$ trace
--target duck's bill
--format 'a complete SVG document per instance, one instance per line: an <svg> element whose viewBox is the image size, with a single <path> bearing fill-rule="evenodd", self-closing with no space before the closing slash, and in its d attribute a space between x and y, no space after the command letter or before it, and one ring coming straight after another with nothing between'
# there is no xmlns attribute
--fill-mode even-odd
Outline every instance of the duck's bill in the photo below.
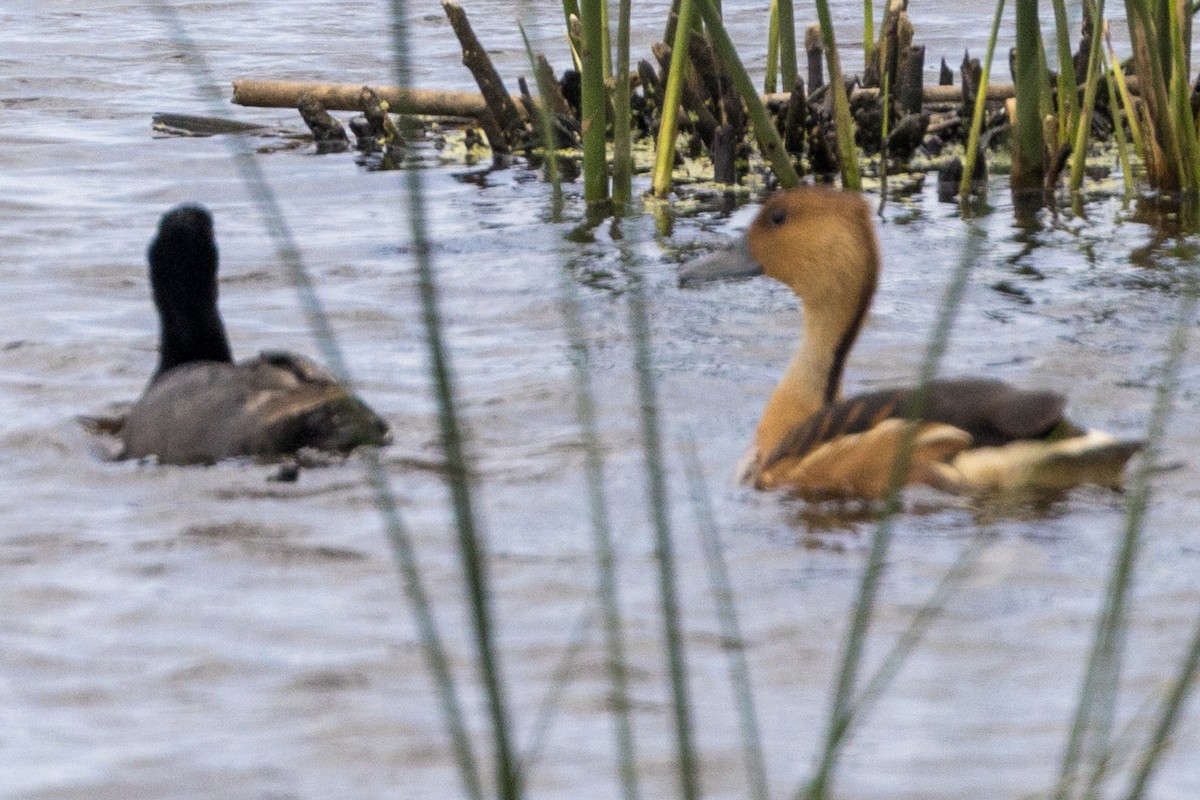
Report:
<svg viewBox="0 0 1200 800"><path fill-rule="evenodd" d="M763 268L751 255L747 239L743 237L729 247L713 253L691 262L682 267L679 273L679 285L683 287L692 286L711 281L729 279L753 277L763 274Z"/></svg>

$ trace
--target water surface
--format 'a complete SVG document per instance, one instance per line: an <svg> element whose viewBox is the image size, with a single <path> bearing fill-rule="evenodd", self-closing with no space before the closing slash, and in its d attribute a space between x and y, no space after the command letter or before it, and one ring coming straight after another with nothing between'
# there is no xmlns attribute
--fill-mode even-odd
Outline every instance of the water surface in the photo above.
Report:
<svg viewBox="0 0 1200 800"><path fill-rule="evenodd" d="M0 795L13 798L333 798L454 796L459 789L414 628L357 462L303 472L297 484L270 483L271 467L236 462L196 470L110 462L76 417L113 413L140 393L156 359L156 324L145 281L144 249L160 213L175 203L198 199L214 209L222 255L222 307L236 353L283 346L316 353L296 300L222 139L154 138L153 112L207 113L179 49L148 4L12 1L0 13L0 465ZM614 522L622 538L621 588L632 668L637 744L648 797L673 793L671 741L626 314L628 271L607 226L586 243L566 236L578 219L549 225L547 188L523 165L493 171L444 163L429 145L418 146L453 358L480 479L504 669L522 746L568 636L591 601L592 563L572 381L556 291L563 268L578 280L594 358ZM696 437L734 575L775 793L791 792L811 763L871 523L808 516L799 504L730 486L729 476L800 329L794 297L764 281L678 291L674 278L680 251L706 250L746 225L754 208L678 219L667 236L641 217L622 230L648 286L679 551L684 611L706 797L743 797L745 784L722 651L677 454L684 437ZM1046 510L985 522L968 504L915 492L898 524L869 658L873 664L971 538L990 536L984 561L848 748L838 789L845 798L1015 798L1051 783L1124 509L1121 495L1085 489ZM1044 212L1031 226L1015 226L1001 183L946 365L948 374L979 373L1070 392L1075 417L1132 437L1144 431L1177 299L1182 256L1149 215L1110 198L1088 203L1087 220ZM442 484L401 184L395 174L362 172L349 155L318 157L305 146L260 157L366 399L392 423L396 442L383 451L481 741L487 730L473 668L448 504ZM1182 466L1156 478L1127 657L1123 721L1169 680L1200 603L1199 370L1187 361L1163 458ZM185 24L218 75L386 83L390 75L386 7L227 1L178 3ZM850 389L912 379L965 230L955 211L925 194L886 207L879 228L887 261L879 299L846 378ZM546 754L530 776L531 796L617 796L602 658L593 635L563 699ZM517 2L467 5L507 77L523 68L514 17L526 12L535 39L560 67L566 63L557 10ZM439 6L414 3L411 19L422 86L470 87ZM931 58L983 50L989 9L971 1L915 21ZM1189 799L1200 794L1196 713L1186 715L1154 796ZM725 2L750 64L761 64L766 4ZM663 3L637 4L637 56L660 32ZM293 112L228 108L238 119L297 128ZM837 18L852 49L859 10L841 3Z"/></svg>

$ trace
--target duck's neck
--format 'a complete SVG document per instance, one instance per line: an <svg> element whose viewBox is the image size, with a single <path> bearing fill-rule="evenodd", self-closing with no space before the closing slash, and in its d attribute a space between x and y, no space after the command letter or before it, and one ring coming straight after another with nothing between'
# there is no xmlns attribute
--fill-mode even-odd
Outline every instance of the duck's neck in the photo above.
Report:
<svg viewBox="0 0 1200 800"><path fill-rule="evenodd" d="M160 308L161 337L160 342L160 359L155 379L174 367L184 364L199 361L232 362L232 355L224 327L214 303L211 308L200 311Z"/></svg>
<svg viewBox="0 0 1200 800"><path fill-rule="evenodd" d="M761 458L768 456L788 434L824 405L839 399L845 361L863 323L870 301L870 289L864 289L863 295L849 308L806 305L801 343L782 378L769 399L758 426L755 439L756 449Z"/></svg>

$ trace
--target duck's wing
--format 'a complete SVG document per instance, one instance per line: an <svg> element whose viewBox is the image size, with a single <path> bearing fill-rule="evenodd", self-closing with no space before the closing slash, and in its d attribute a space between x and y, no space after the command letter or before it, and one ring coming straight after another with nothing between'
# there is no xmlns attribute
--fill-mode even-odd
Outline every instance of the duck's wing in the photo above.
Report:
<svg viewBox="0 0 1200 800"><path fill-rule="evenodd" d="M387 424L321 367L297 354L271 351L239 364L204 362L181 365L156 379L131 411L124 432L125 457L157 456L160 462L177 464L210 463L234 456L276 457L307 447L344 453L361 444L384 444L387 439Z"/></svg>
<svg viewBox="0 0 1200 800"><path fill-rule="evenodd" d="M973 446L994 446L1025 439L1042 439L1057 433L1077 433L1079 429L1063 430L1068 425L1063 414L1066 399L1054 392L1024 390L996 380L966 379L933 382L928 386L919 421L946 425L967 433ZM764 458L761 469L769 468L777 461L804 457L820 447L841 437L863 433L890 419L907 419L916 392L913 388L878 390L825 405L787 435L774 450Z"/></svg>
<svg viewBox="0 0 1200 800"><path fill-rule="evenodd" d="M906 482L921 482L952 491L1060 491L1086 482L1119 488L1126 463L1144 444L1136 440L1121 440L1100 431L1085 431L1063 417L1064 397L1053 392L1023 390L995 380L953 380L930 384L918 420L908 421L916 390L902 389L870 393L829 404L796 428L760 465L755 481L762 489L787 486L805 494L880 497L890 484L893 466L906 436L912 435L911 462Z"/></svg>

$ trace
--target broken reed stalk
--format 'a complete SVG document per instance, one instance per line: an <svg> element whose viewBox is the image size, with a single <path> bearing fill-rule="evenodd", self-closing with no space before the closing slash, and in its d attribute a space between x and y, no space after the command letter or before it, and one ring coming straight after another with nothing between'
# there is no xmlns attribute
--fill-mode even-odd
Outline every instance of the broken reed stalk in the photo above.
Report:
<svg viewBox="0 0 1200 800"><path fill-rule="evenodd" d="M690 68L687 43L692 31L696 0L680 0L678 18L676 24L661 113L659 130L656 146L655 168L652 179L652 191L655 196L664 197L670 191L675 157L675 144L678 128L678 116L687 72Z"/></svg>
<svg viewBox="0 0 1200 800"><path fill-rule="evenodd" d="M1130 88L1124 75L1122 67L1113 48L1108 28L1104 25L1104 33L1109 60L1109 74L1111 83L1115 83L1126 123L1128 124L1135 151L1146 164L1146 155L1144 149L1140 124L1131 95ZM1131 180L1127 185L1132 190ZM1117 108L1114 103L1113 109Z"/></svg>
<svg viewBox="0 0 1200 800"><path fill-rule="evenodd" d="M846 95L828 0L816 0L820 28L829 75L830 90L833 98L834 118L838 144L839 157L843 188L858 191L862 190L854 138L854 124L850 112L848 99Z"/></svg>
<svg viewBox="0 0 1200 800"><path fill-rule="evenodd" d="M979 140L986 107L987 88L989 84L990 70L1005 2L1005 0L998 0L981 73L980 84L976 91L975 103L964 158L963 174L960 182L959 191L960 198L964 203L969 196L971 183L977 159L981 156L979 152Z"/></svg>
<svg viewBox="0 0 1200 800"><path fill-rule="evenodd" d="M581 0L583 38L581 88L581 119L583 154L584 196L588 206L593 209L609 199L607 152L607 114L608 98L605 84L603 20L602 7L604 0Z"/></svg>
<svg viewBox="0 0 1200 800"><path fill-rule="evenodd" d="M770 163L781 188L791 188L799 185L800 180L793 164L784 147L777 129L767 113L766 107L756 93L753 83L740 59L724 25L714 0L697 0L712 46L730 78L734 92L743 99L763 157Z"/></svg>

